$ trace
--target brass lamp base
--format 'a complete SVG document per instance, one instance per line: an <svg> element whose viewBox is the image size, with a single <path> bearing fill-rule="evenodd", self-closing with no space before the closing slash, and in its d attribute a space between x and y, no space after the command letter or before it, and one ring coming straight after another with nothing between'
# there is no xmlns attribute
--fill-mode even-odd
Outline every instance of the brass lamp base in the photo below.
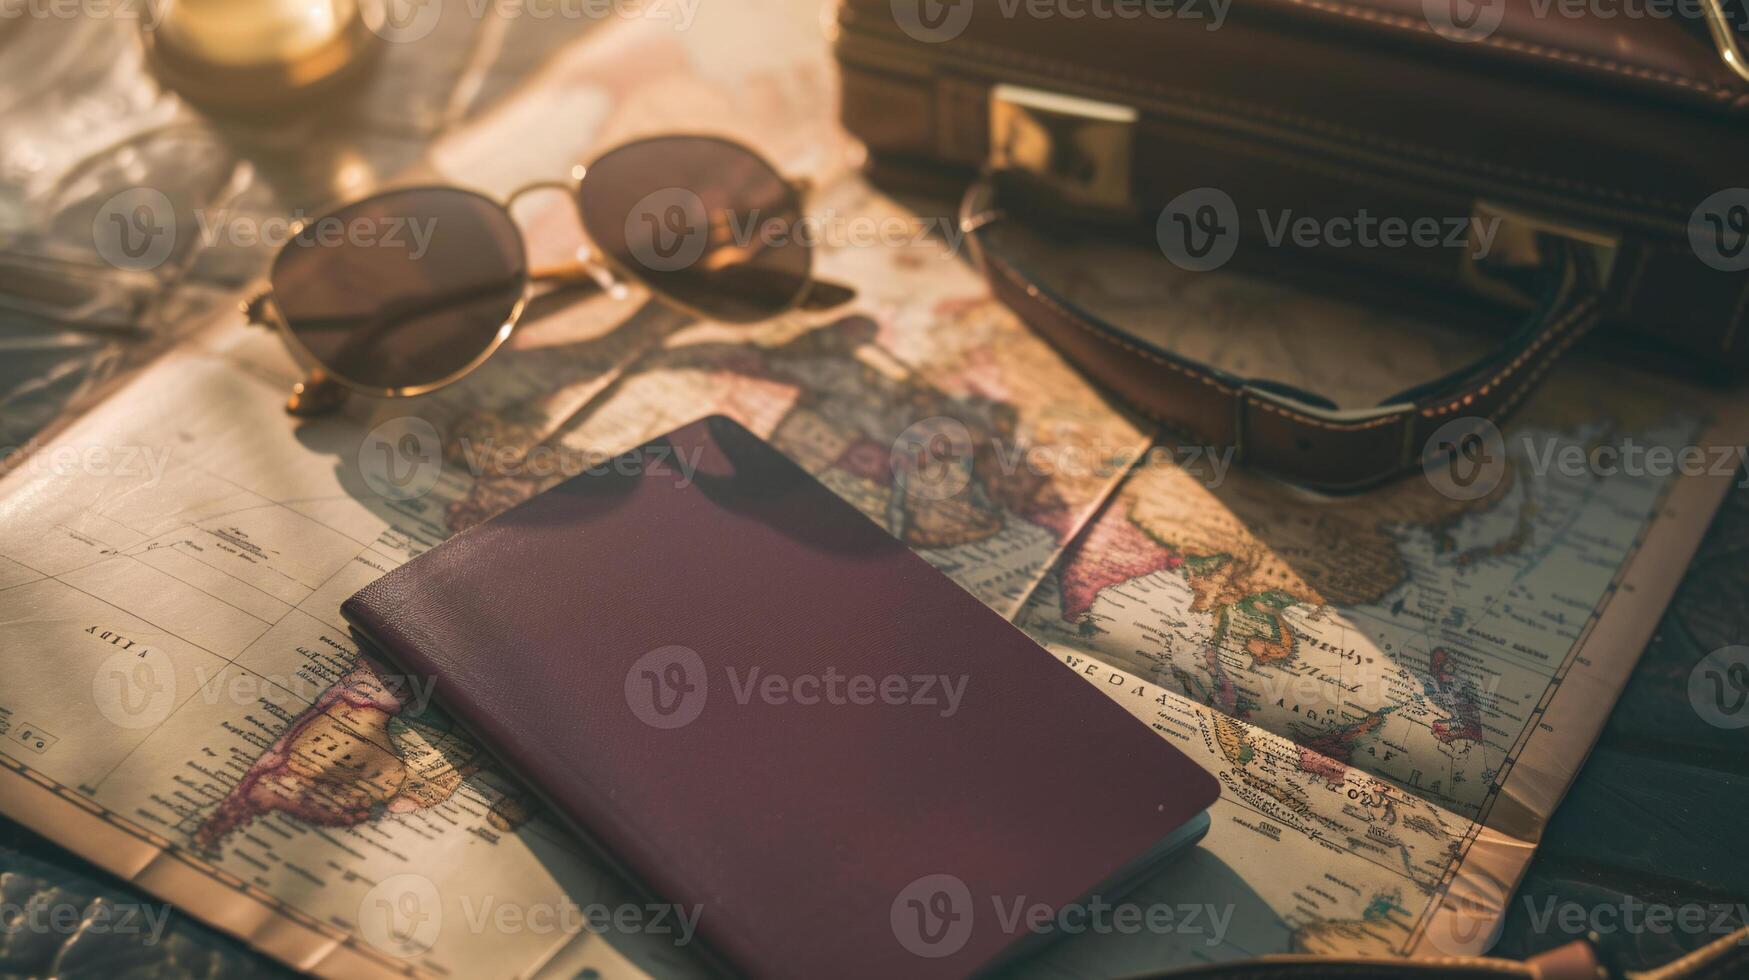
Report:
<svg viewBox="0 0 1749 980"><path fill-rule="evenodd" d="M249 110L284 106L332 89L370 64L381 47L385 13L381 0L363 0L323 3L287 3L282 0L180 0L170 5L161 23L143 28L140 35L149 63L164 84L204 107L220 110Z"/></svg>

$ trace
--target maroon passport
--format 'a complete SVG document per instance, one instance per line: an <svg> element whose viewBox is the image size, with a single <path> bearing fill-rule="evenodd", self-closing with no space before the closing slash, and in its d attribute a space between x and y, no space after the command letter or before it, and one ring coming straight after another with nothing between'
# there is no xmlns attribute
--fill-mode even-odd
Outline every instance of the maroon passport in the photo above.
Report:
<svg viewBox="0 0 1749 980"><path fill-rule="evenodd" d="M437 696L619 866L662 902L700 911L698 931L713 958L759 977L949 977L977 973L1045 932L1012 912L1119 898L1126 883L1207 827L1206 809L1219 794L1213 778L1003 619L767 444L727 418L712 416L560 485L418 557L349 598L342 611L367 640L410 670L435 677Z"/></svg>

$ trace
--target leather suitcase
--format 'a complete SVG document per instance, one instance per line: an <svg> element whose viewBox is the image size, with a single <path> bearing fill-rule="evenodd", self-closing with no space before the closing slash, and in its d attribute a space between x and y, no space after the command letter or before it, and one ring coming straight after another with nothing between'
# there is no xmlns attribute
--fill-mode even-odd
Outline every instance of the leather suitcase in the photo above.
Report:
<svg viewBox="0 0 1749 980"><path fill-rule="evenodd" d="M1616 339L1675 355L1688 372L1740 372L1749 362L1742 324L1749 301L1749 145L1749 78L1741 54L1736 0L1671 0L1669 7L1591 0L1589 13L1568 0L960 0L843 0L836 19L843 122L869 148L875 178L928 175L937 187L965 186L980 170L1001 169L1062 208L1163 222L1186 193L1214 186L1229 199L1241 243L1276 242L1239 251L1264 264L1356 274L1448 299L1468 297L1499 310L1537 307L1523 272L1557 249L1584 257L1595 278L1592 317ZM997 292L1075 360L1147 413L1214 441L1259 446L1262 467L1322 489L1355 489L1419 464L1421 436L1455 409L1495 418L1587 327L1567 336L1527 335L1464 385L1417 401L1421 419L1320 443L1330 420L1260 436L1276 416L1327 415L1316 395L1231 378L1232 397L1184 419L1167 371L1125 379L1128 339L1085 340L1106 327L1037 303L1033 283L991 275ZM1445 227L1496 228L1492 254L1478 259L1474 240L1395 248L1283 239L1265 216L1289 213L1327 226L1358 215ZM1671 10L1672 16L1600 16L1599 3L1621 10ZM1141 352L1182 375L1170 352ZM1335 454L1322 471L1310 458Z"/></svg>

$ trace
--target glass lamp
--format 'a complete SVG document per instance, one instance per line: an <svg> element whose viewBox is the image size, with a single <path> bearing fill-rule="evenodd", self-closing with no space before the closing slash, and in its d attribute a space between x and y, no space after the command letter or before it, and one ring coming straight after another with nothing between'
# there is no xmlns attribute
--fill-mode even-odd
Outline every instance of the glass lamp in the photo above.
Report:
<svg viewBox="0 0 1749 980"><path fill-rule="evenodd" d="M383 12L379 0L168 0L155 22L145 25L141 35L154 69L164 82L196 102L222 108L256 108L285 103L331 86L365 65L380 46Z"/></svg>

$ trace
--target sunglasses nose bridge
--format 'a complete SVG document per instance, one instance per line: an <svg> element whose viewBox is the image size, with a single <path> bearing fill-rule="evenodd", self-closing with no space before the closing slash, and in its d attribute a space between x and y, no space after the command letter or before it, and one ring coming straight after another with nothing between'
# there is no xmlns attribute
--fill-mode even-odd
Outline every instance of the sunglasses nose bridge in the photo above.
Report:
<svg viewBox="0 0 1749 980"><path fill-rule="evenodd" d="M570 260L548 265L538 265L531 269L526 293L532 297L538 285L568 285L591 284L600 291L618 299L625 295L628 289L600 260L600 255L593 243L588 241L585 227L585 239ZM581 204L578 195L587 168L580 164L572 168L569 179L545 179L524 184L513 190L506 199L505 209L513 214L517 201L530 194L549 191L563 192L578 211L578 219L582 219Z"/></svg>
<svg viewBox="0 0 1749 980"><path fill-rule="evenodd" d="M589 240L588 231L584 224L580 194L585 168L580 164L572 167L569 179L543 179L524 184L512 190L505 199L503 207L514 223L520 224L516 217L516 206L523 197L542 192L558 192L564 195L575 211L582 239L569 260L556 266L537 267L530 275L531 283L558 280L574 281L583 278L600 278L596 274L582 275L582 264L590 262L596 252L593 242ZM571 265L576 265L576 269L566 272Z"/></svg>
<svg viewBox="0 0 1749 980"><path fill-rule="evenodd" d="M578 191L581 185L584 169L580 166L573 168L571 179L545 179L524 184L511 191L505 203L506 210L513 210L519 201L527 195L544 191L556 191L564 193L575 204Z"/></svg>

